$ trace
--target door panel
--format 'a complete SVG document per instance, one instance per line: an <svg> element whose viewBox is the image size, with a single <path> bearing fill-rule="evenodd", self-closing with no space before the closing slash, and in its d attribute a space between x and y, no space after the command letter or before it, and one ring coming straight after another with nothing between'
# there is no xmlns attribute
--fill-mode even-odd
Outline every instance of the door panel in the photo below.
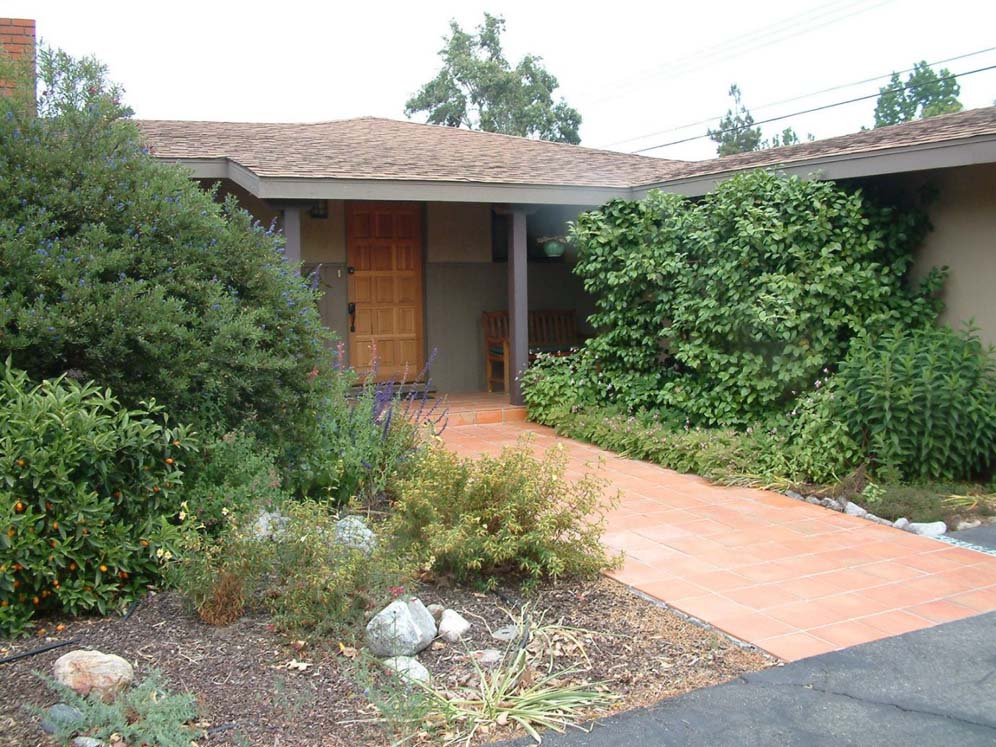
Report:
<svg viewBox="0 0 996 747"><path fill-rule="evenodd" d="M424 367L424 353L421 207L417 204L404 203L353 202L347 204L347 261L351 269L348 282L348 301L356 304L355 323L348 340L351 363L362 374L368 374L377 360L377 380L413 379Z"/></svg>

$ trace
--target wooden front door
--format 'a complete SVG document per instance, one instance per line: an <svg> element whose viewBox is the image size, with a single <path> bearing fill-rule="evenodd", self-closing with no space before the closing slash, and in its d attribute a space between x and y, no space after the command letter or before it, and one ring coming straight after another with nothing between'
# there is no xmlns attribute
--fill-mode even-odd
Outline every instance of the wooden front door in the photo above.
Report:
<svg viewBox="0 0 996 747"><path fill-rule="evenodd" d="M348 296L350 319L348 342L351 366L364 376L375 369L377 380L413 380L421 371L425 362L424 348L421 205L409 203L352 202L347 204L347 230Z"/></svg>

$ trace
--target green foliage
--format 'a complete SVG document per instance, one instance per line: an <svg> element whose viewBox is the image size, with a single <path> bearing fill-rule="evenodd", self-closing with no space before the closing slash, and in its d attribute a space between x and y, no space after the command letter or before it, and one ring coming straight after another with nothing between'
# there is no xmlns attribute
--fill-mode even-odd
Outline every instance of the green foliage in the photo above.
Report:
<svg viewBox="0 0 996 747"><path fill-rule="evenodd" d="M605 387L612 387L614 382L603 378L593 366L592 356L585 348L569 355L561 356L540 354L521 375L524 397L531 419L547 425L556 412L564 409L574 412L599 401Z"/></svg>
<svg viewBox="0 0 996 747"><path fill-rule="evenodd" d="M729 90L729 95L733 100L733 108L729 109L720 122L717 130L707 129L707 136L717 143L717 155L723 156L746 152L761 150L763 146L761 127L754 127L754 118L741 100L741 92L737 84L732 84Z"/></svg>
<svg viewBox="0 0 996 747"><path fill-rule="evenodd" d="M904 84L898 73L893 73L889 84L880 88L875 110L875 127L887 126L948 113L961 111L963 106L957 97L960 93L960 87L955 77L945 67L936 73L925 61L915 63L913 71Z"/></svg>
<svg viewBox="0 0 996 747"><path fill-rule="evenodd" d="M169 425L161 407L152 402L135 409L124 409L107 390L61 378L32 385L24 374L6 365L0 385L0 629L4 634L18 633L36 612L62 609L73 615L92 610L105 613L143 595L146 585L159 577L158 557L176 536L168 521L179 509L178 493L182 477L181 460L191 447L185 427Z"/></svg>
<svg viewBox="0 0 996 747"><path fill-rule="evenodd" d="M604 528L604 512L609 503L600 497L606 484L589 474L577 481L565 480L566 452L562 447L554 447L541 458L536 457L527 439L514 446L505 448L497 457L483 456L475 460L462 458L440 447L427 452L399 487L390 527L403 546L411 546L437 573L451 573L460 581L476 581L493 588L502 576L520 577L528 588L545 578L592 576L613 565L599 541Z"/></svg>
<svg viewBox="0 0 996 747"><path fill-rule="evenodd" d="M213 538L195 530L188 533L177 559L170 567L170 580L207 622L218 624L230 622L247 610L267 610L281 629L299 638L320 638L332 635L351 640L359 636L370 612L387 604L411 575L412 567L406 555L381 538L371 554L335 541L335 525L340 516L326 503L304 500L287 502L280 507L283 516L272 539L261 539L253 528L253 513L230 514L225 530Z"/></svg>
<svg viewBox="0 0 996 747"><path fill-rule="evenodd" d="M894 472L907 479L966 479L985 474L993 465L996 436L996 361L992 347L984 347L972 329L957 333L948 328L925 327L918 329L889 331L877 337L866 336L854 341L839 373L843 418L858 437L876 469Z"/></svg>
<svg viewBox="0 0 996 747"><path fill-rule="evenodd" d="M586 344L596 367L613 385L606 398L632 410L664 407L678 412L695 424L747 427L781 413L799 393L808 390L824 368L844 358L851 337L866 332L873 334L901 323L919 327L935 318L939 305L934 297L944 274L932 271L915 290L905 285L915 249L929 226L920 210L901 211L871 203L860 191L847 191L829 182L809 181L759 171L735 176L699 202L653 191L644 202L615 201L579 217L571 234L580 251L577 271L597 303L591 321L600 333Z"/></svg>
<svg viewBox="0 0 996 747"><path fill-rule="evenodd" d="M0 96L0 353L37 380L66 374L110 387L127 407L154 397L174 416L203 432L221 434L243 426L271 448L311 442L315 423L314 393L325 374L326 336L315 305L315 295L281 255L281 235L258 225L232 201L220 205L179 167L148 156L127 108L119 103L119 90L106 82L104 67L92 59L74 60L63 53L41 49L39 59L40 98L36 117L22 100ZM0 79L11 63L0 56Z"/></svg>
<svg viewBox="0 0 996 747"><path fill-rule="evenodd" d="M575 144L579 143L580 114L563 100L554 103L552 95L559 85L557 78L546 70L540 57L528 54L513 68L505 58L500 38L505 26L504 18L485 13L484 21L475 34L465 32L455 20L450 22L450 33L440 54L444 65L437 75L406 102L405 113L409 117L418 112L427 112L430 123Z"/></svg>
<svg viewBox="0 0 996 747"><path fill-rule="evenodd" d="M54 736L67 746L76 735L91 737L105 744L114 744L113 736L120 742L130 745L144 745L150 747L188 747L203 733L189 723L197 717L196 698L190 693L172 693L168 691L159 672L153 670L137 685L121 693L110 703L105 703L96 696L82 697L70 688L48 678L44 678L51 689L58 695L59 701L75 708L82 714L82 719L60 727Z"/></svg>
<svg viewBox="0 0 996 747"><path fill-rule="evenodd" d="M207 532L215 532L223 526L226 512L239 512L249 507L271 508L283 503L287 496L281 488L281 479L275 464L273 452L259 444L252 435L243 431L234 431L204 445L195 458L190 459L184 481L183 497L190 513L196 516Z"/></svg>

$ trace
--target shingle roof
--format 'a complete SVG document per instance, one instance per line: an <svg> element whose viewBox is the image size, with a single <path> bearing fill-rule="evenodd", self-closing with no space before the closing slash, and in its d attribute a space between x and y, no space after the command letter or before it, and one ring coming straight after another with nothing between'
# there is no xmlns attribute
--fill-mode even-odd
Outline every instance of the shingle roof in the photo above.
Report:
<svg viewBox="0 0 996 747"><path fill-rule="evenodd" d="M950 114L794 145L753 152L736 154L708 160L683 163L679 174L669 175L668 179L702 176L759 168L774 168L802 162L860 154L872 154L886 150L955 141L982 135L996 135L996 106Z"/></svg>
<svg viewBox="0 0 996 747"><path fill-rule="evenodd" d="M677 161L447 127L369 117L317 123L241 123L198 121L142 120L136 121L157 156L168 159L230 159L261 177L385 180L621 188L627 188L756 168L772 168L904 148L957 141L978 136L996 135L996 107L987 107L795 145L701 161Z"/></svg>
<svg viewBox="0 0 996 747"><path fill-rule="evenodd" d="M157 156L172 159L227 157L262 177L401 180L597 187L629 187L636 180L644 183L668 177L682 162L448 127L368 117L317 123L242 123L195 121L138 120L138 125Z"/></svg>

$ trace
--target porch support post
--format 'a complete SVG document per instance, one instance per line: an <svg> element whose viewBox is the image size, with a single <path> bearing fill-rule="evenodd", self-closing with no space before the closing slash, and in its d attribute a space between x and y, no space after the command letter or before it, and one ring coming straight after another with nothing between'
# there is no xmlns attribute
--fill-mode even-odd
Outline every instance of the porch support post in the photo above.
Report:
<svg viewBox="0 0 996 747"><path fill-rule="evenodd" d="M295 264L301 262L301 208L297 206L284 206L282 224L285 239L285 259L290 263Z"/></svg>
<svg viewBox="0 0 996 747"><path fill-rule="evenodd" d="M513 209L508 212L509 225L508 240L508 299L510 340L509 391L510 403L515 406L524 404L519 376L528 364L528 290L527 267L527 212L523 209Z"/></svg>

